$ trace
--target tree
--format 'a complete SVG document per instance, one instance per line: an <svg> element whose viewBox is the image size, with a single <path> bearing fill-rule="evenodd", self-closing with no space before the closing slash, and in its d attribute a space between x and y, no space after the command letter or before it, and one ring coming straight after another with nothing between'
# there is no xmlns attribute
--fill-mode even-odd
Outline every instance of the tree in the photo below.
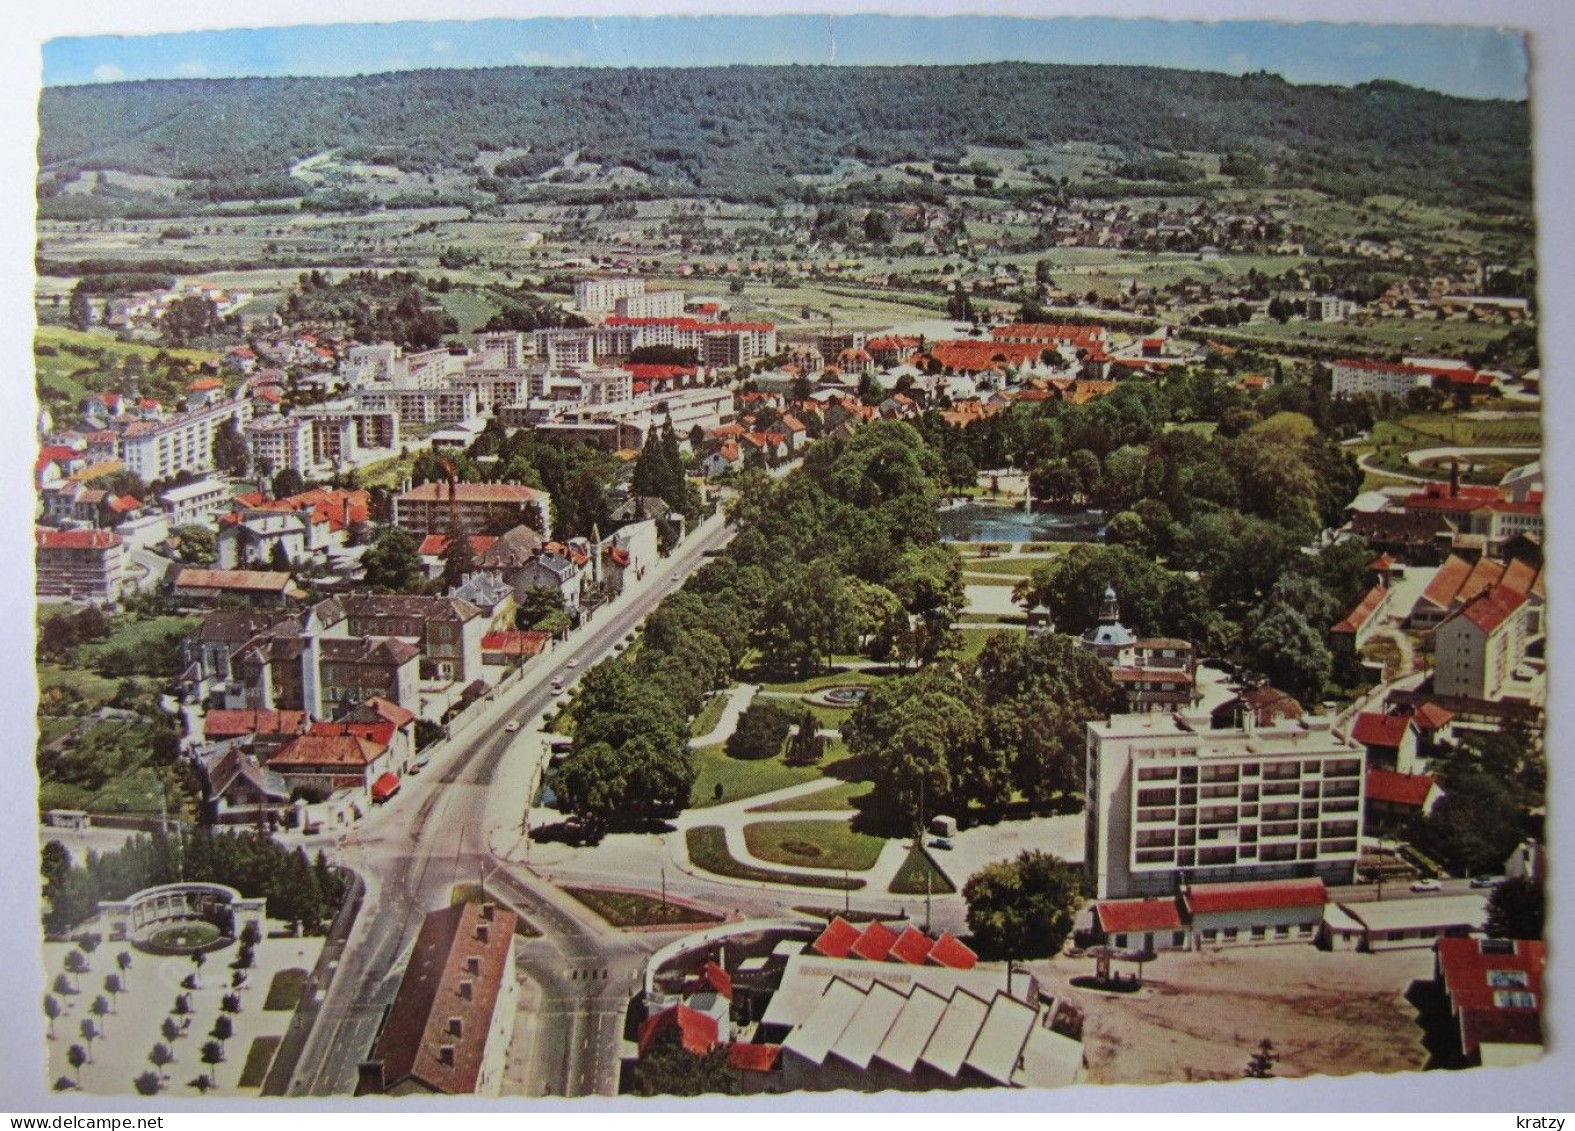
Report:
<svg viewBox="0 0 1575 1131"><path fill-rule="evenodd" d="M218 1040L208 1040L202 1047L200 1055L201 1062L214 1070L210 1075L216 1078L216 1066L225 1061L225 1053L223 1045Z"/></svg>
<svg viewBox="0 0 1575 1131"><path fill-rule="evenodd" d="M185 1016L190 1014L192 1010L191 1005L190 994L177 994L173 1008L173 1013L178 1016Z"/></svg>
<svg viewBox="0 0 1575 1131"><path fill-rule="evenodd" d="M261 931L254 919L246 923L241 932L239 942L246 947L255 947L261 940Z"/></svg>
<svg viewBox="0 0 1575 1131"><path fill-rule="evenodd" d="M79 1028L79 1032L88 1045L89 1058L91 1061L91 1054L94 1041L101 1035L100 1031L93 1018L82 1018Z"/></svg>
<svg viewBox="0 0 1575 1131"><path fill-rule="evenodd" d="M158 1094L162 1087L163 1079L160 1073L153 1071L143 1071L132 1081L138 1094L144 1096L152 1096Z"/></svg>
<svg viewBox="0 0 1575 1131"><path fill-rule="evenodd" d="M214 1039L220 1042L225 1042L233 1036L234 1029L231 1017L227 1014L222 1014L216 1018L210 1034Z"/></svg>
<svg viewBox="0 0 1575 1131"><path fill-rule="evenodd" d="M116 957L116 965L123 974L129 970L133 964L133 959L131 953L126 950L121 950Z"/></svg>
<svg viewBox="0 0 1575 1131"><path fill-rule="evenodd" d="M92 300L83 288L84 281L79 281L71 294L69 310L69 317L72 325L79 330L86 331L93 325L94 313Z"/></svg>
<svg viewBox="0 0 1575 1131"><path fill-rule="evenodd" d="M636 1081L640 1094L646 1096L668 1095L693 1096L712 1094L737 1094L739 1073L729 1063L726 1047L719 1045L704 1053L693 1053L684 1048L677 1034L677 1025L669 1025L654 1041L636 1067Z"/></svg>
<svg viewBox="0 0 1575 1131"><path fill-rule="evenodd" d="M398 593L415 593L423 589L427 580L425 568L419 556L419 545L411 533L398 527L387 527L377 538L362 558L367 587L380 591Z"/></svg>
<svg viewBox="0 0 1575 1131"><path fill-rule="evenodd" d="M1322 699L1332 668L1333 658L1322 632L1312 626L1300 611L1286 603L1275 602L1247 635L1245 657L1254 669L1267 675L1274 685L1306 702L1316 702Z"/></svg>
<svg viewBox="0 0 1575 1131"><path fill-rule="evenodd" d="M968 924L977 948L983 955L1004 958L1009 962L1057 954L1072 930L1076 915L1084 901L1084 878L1082 872L1048 853L1024 850L1015 860L992 864L974 874L964 886Z"/></svg>
<svg viewBox="0 0 1575 1131"><path fill-rule="evenodd" d="M63 996L68 996L76 993L77 991L66 974L62 973L57 976L53 983L53 993Z"/></svg>
<svg viewBox="0 0 1575 1131"><path fill-rule="evenodd" d="M800 717L785 758L787 764L798 766L814 765L819 762L824 754L825 740L819 733L819 720L807 707Z"/></svg>
<svg viewBox="0 0 1575 1131"><path fill-rule="evenodd" d="M1545 923L1545 900L1542 886L1530 877L1518 877L1500 882L1490 896L1485 926L1488 936L1496 938L1538 940L1543 938Z"/></svg>
<svg viewBox="0 0 1575 1131"><path fill-rule="evenodd" d="M279 470L273 477L271 485L273 497L278 500L292 497L305 491L306 487L305 481L299 472L293 468L287 467Z"/></svg>
<svg viewBox="0 0 1575 1131"><path fill-rule="evenodd" d="M201 984L201 972L207 961L206 954L198 950L191 955L190 960L192 963L199 988Z"/></svg>
<svg viewBox="0 0 1575 1131"><path fill-rule="evenodd" d="M245 440L232 419L226 418L216 430L213 437L211 454L213 463L221 472L238 478L246 475L250 465L250 452Z"/></svg>
<svg viewBox="0 0 1575 1131"><path fill-rule="evenodd" d="M118 996L125 988L121 978L117 973L112 972L106 975L104 986L105 991L110 995L112 1004L118 1003Z"/></svg>
<svg viewBox="0 0 1575 1131"><path fill-rule="evenodd" d="M725 750L729 757L741 759L768 759L778 754L791 729L792 721L788 713L776 704L767 702L755 702L750 705L739 719L733 734L727 740Z"/></svg>
<svg viewBox="0 0 1575 1131"><path fill-rule="evenodd" d="M1272 1070L1279 1058L1270 1039L1264 1038L1259 1043L1257 1051L1251 1055L1244 1073L1245 1078L1265 1079L1272 1078L1274 1074Z"/></svg>
<svg viewBox="0 0 1575 1131"><path fill-rule="evenodd" d="M64 964L66 972L78 978L90 971L90 965L86 956L79 950L74 949L67 954ZM79 992L77 987L73 984L73 992Z"/></svg>
<svg viewBox="0 0 1575 1131"><path fill-rule="evenodd" d="M157 1042L150 1051L148 1059L156 1067L162 1079L166 1074L165 1069L176 1060L171 1046L163 1042Z"/></svg>
<svg viewBox="0 0 1575 1131"><path fill-rule="evenodd" d="M48 1022L48 1036L50 1040L55 1039L55 1023L61 1015L62 1010L58 999L52 995L46 994L43 1000L43 1009Z"/></svg>
<svg viewBox="0 0 1575 1131"><path fill-rule="evenodd" d="M73 1069L80 1074L81 1069L89 1060L89 1056L82 1046L77 1044L73 1044L68 1048L66 1059Z"/></svg>
<svg viewBox="0 0 1575 1131"><path fill-rule="evenodd" d="M172 1017L166 1017L160 1027L160 1032L167 1042L172 1043L178 1039L182 1032L180 1024Z"/></svg>
<svg viewBox="0 0 1575 1131"><path fill-rule="evenodd" d="M90 1006L90 1011L102 1026L105 1017L111 1013L111 1006L109 1000L102 995L97 995Z"/></svg>
<svg viewBox="0 0 1575 1131"><path fill-rule="evenodd" d="M174 529L173 534L178 543L180 560L190 564L204 565L213 563L217 557L217 543L215 531L207 527L196 525L184 525Z"/></svg>
<svg viewBox="0 0 1575 1131"><path fill-rule="evenodd" d="M448 525L444 547L441 554L442 566L441 580L445 590L456 588L463 584L466 577L475 571L477 566L477 556L471 542L457 516Z"/></svg>
<svg viewBox="0 0 1575 1131"><path fill-rule="evenodd" d="M241 1012L242 1006L240 997L234 993L230 993L224 995L221 1001L221 1008L224 1013L229 1014L237 1014Z"/></svg>
<svg viewBox="0 0 1575 1131"><path fill-rule="evenodd" d="M202 1073L191 1082L191 1086L204 1095L215 1086L212 1075L207 1073Z"/></svg>

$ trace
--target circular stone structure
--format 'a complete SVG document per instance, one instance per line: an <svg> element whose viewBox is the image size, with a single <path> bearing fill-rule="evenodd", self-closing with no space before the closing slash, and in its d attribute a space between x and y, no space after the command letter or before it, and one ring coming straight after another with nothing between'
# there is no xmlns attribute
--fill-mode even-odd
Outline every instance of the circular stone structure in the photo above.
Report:
<svg viewBox="0 0 1575 1131"><path fill-rule="evenodd" d="M99 910L107 923L111 940L125 940L152 953L187 954L217 949L230 943L250 924L260 932L264 929L265 899L244 897L236 889L216 883L182 882L145 889L124 900L100 903Z"/></svg>
<svg viewBox="0 0 1575 1131"><path fill-rule="evenodd" d="M838 708L853 708L861 704L868 694L868 687L857 685L845 685L826 688L805 697L806 702L816 705Z"/></svg>

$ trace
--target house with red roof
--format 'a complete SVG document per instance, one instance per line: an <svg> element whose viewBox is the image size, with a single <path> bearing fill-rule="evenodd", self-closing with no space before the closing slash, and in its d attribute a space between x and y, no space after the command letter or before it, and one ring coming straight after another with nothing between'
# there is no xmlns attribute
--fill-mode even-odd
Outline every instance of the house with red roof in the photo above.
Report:
<svg viewBox="0 0 1575 1131"><path fill-rule="evenodd" d="M1330 630L1332 645L1353 656L1381 625L1391 602L1392 590L1382 583L1369 588L1351 609Z"/></svg>
<svg viewBox="0 0 1575 1131"><path fill-rule="evenodd" d="M1329 895L1321 878L1311 878L1196 884L1186 888L1179 899L1189 921L1193 947L1314 941L1323 919Z"/></svg>
<svg viewBox="0 0 1575 1131"><path fill-rule="evenodd" d="M346 732L359 724L314 724L312 730L285 743L268 761L267 768L278 773L292 790L299 789L323 798L344 789L362 791L370 797L374 784L386 774L393 774L394 766L389 745L366 735Z"/></svg>
<svg viewBox="0 0 1575 1131"><path fill-rule="evenodd" d="M420 1095L499 1095L518 1009L519 985L515 972L516 913L497 904L468 902L430 913L423 922L393 1002L386 1015L369 1059L361 1067L357 1094Z"/></svg>
<svg viewBox="0 0 1575 1131"><path fill-rule="evenodd" d="M73 600L111 602L117 601L126 582L127 552L121 536L111 530L91 529L65 531L40 528L35 531L36 594L40 597L68 598Z"/></svg>
<svg viewBox="0 0 1575 1131"><path fill-rule="evenodd" d="M1440 938L1435 953L1435 983L1443 994L1456 1027L1459 1054L1466 1065L1509 1067L1536 1061L1542 1054L1543 974L1547 949L1542 941L1475 938Z"/></svg>
<svg viewBox="0 0 1575 1131"><path fill-rule="evenodd" d="M1374 767L1367 770L1364 813L1367 831L1373 832L1402 830L1411 819L1429 813L1443 795L1435 776L1424 773L1403 773L1388 769Z"/></svg>
<svg viewBox="0 0 1575 1131"><path fill-rule="evenodd" d="M1155 952L1185 948L1188 935L1179 900L1173 896L1153 898L1099 901L1094 907L1095 935L1100 941L1117 949Z"/></svg>
<svg viewBox="0 0 1575 1131"><path fill-rule="evenodd" d="M1440 696L1492 701L1505 697L1518 667L1525 661L1528 635L1528 597L1501 584L1474 597L1450 613L1433 632L1435 663L1433 691Z"/></svg>

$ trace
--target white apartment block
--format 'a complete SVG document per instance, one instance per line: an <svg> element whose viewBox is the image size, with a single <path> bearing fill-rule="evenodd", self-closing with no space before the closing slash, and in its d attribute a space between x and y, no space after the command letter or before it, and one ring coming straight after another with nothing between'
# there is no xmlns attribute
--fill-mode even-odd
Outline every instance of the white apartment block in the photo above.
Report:
<svg viewBox="0 0 1575 1131"><path fill-rule="evenodd" d="M486 367L511 369L523 366L529 357L523 332L507 331L485 331L475 334L476 353L485 359Z"/></svg>
<svg viewBox="0 0 1575 1131"><path fill-rule="evenodd" d="M310 460L318 468L351 467L375 458L384 458L399 447L399 416L393 409L369 409L353 398L298 408L293 415L307 422L311 430Z"/></svg>
<svg viewBox="0 0 1575 1131"><path fill-rule="evenodd" d="M685 314L685 297L681 291L670 290L624 296L617 299L614 305L615 313L621 317L644 318L666 318L679 317Z"/></svg>
<svg viewBox="0 0 1575 1131"><path fill-rule="evenodd" d="M1213 731L1206 711L1181 714L1129 714L1087 724L1085 864L1100 899L1172 895L1184 884L1317 877L1334 886L1352 883L1359 854L1365 771L1365 749L1334 734L1326 716Z"/></svg>
<svg viewBox="0 0 1575 1131"><path fill-rule="evenodd" d="M253 421L246 426L244 433L254 468L266 468L268 475L290 467L304 477L312 475L312 426L309 420L296 416L273 416Z"/></svg>
<svg viewBox="0 0 1575 1131"><path fill-rule="evenodd" d="M391 381L397 364L402 358L402 349L395 344L386 342L376 344L351 346L346 356L345 371L353 383L381 383Z"/></svg>
<svg viewBox="0 0 1575 1131"><path fill-rule="evenodd" d="M159 495L159 500L168 514L170 527L197 524L206 524L212 516L228 508L233 493L227 483L210 478L204 478L190 483L170 488Z"/></svg>
<svg viewBox="0 0 1575 1131"><path fill-rule="evenodd" d="M168 479L183 470L198 472L210 470L214 466L212 454L213 440L224 420L233 420L238 428L245 425L253 413L250 400L237 399L177 415L163 421L138 421L127 427L120 440L120 459L127 469L147 481Z"/></svg>
<svg viewBox="0 0 1575 1131"><path fill-rule="evenodd" d="M362 389L353 394L357 407L363 412L391 412L397 414L398 420L407 424L453 424L475 417L478 413L476 389L472 388L436 389Z"/></svg>
<svg viewBox="0 0 1575 1131"><path fill-rule="evenodd" d="M1439 696L1456 696L1479 700L1496 700L1502 697L1515 669L1525 660L1530 604L1523 595L1502 586L1481 593L1453 612L1433 631L1435 657L1434 690Z"/></svg>
<svg viewBox="0 0 1575 1131"><path fill-rule="evenodd" d="M645 282L643 278L623 277L583 279L575 283L575 307L583 313L609 313L614 310L619 299L645 294Z"/></svg>

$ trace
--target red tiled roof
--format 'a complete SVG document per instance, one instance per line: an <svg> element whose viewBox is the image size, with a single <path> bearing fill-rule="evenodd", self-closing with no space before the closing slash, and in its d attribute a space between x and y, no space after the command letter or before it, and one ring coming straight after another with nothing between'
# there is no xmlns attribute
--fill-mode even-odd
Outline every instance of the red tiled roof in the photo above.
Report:
<svg viewBox="0 0 1575 1131"><path fill-rule="evenodd" d="M1453 1010L1460 1015L1464 1052L1474 1053L1481 1043L1541 1044L1542 1038L1540 1024L1541 984L1546 954L1545 943L1532 940L1500 941L1471 938L1442 938L1437 943L1437 961ZM1520 991L1533 995L1533 1006L1500 1005L1496 994L1501 991ZM1516 972L1524 976L1525 985L1493 985L1495 973L1504 983L1513 983Z"/></svg>
<svg viewBox="0 0 1575 1131"><path fill-rule="evenodd" d="M204 738L211 740L259 734L301 734L307 731L310 721L309 716L303 711L260 709L215 709L207 712L204 721Z"/></svg>
<svg viewBox="0 0 1575 1131"><path fill-rule="evenodd" d="M718 1024L716 1019L684 1004L677 1004L647 1018L639 1027L638 1044L641 1056L647 1054L659 1035L675 1023L679 1030L682 1048L691 1053L702 1056L718 1044Z"/></svg>
<svg viewBox="0 0 1575 1131"><path fill-rule="evenodd" d="M543 491L523 485L502 483L462 483L455 484L454 495L459 502L531 502L543 500L548 497ZM397 497L400 501L419 502L446 502L450 496L450 485L445 482L432 481L417 486Z"/></svg>
<svg viewBox="0 0 1575 1131"><path fill-rule="evenodd" d="M1367 569L1371 571L1388 571L1394 569L1397 564L1396 559L1386 552L1381 554L1372 561L1368 563Z"/></svg>
<svg viewBox="0 0 1575 1131"><path fill-rule="evenodd" d="M938 939L928 958L930 964L957 969L971 969L978 963L978 955L948 931Z"/></svg>
<svg viewBox="0 0 1575 1131"><path fill-rule="evenodd" d="M741 1071L769 1072L775 1070L781 1058L781 1046L738 1042L729 1045L727 1050L729 1066Z"/></svg>
<svg viewBox="0 0 1575 1131"><path fill-rule="evenodd" d="M440 556L446 551L449 537L445 534L430 534L425 536L418 549L419 556ZM496 536L480 535L468 535L467 540L476 555L481 555L497 541Z"/></svg>
<svg viewBox="0 0 1575 1131"><path fill-rule="evenodd" d="M40 549L100 550L111 548L121 543L121 536L113 531L96 529L62 531L47 529L35 530L35 546Z"/></svg>
<svg viewBox="0 0 1575 1131"><path fill-rule="evenodd" d="M313 723L308 733L315 736L334 737L350 736L364 738L385 747L391 743L398 726L394 723L387 720L375 722L343 722L323 721Z"/></svg>
<svg viewBox="0 0 1575 1131"><path fill-rule="evenodd" d="M1079 347L1092 347L1104 337L1105 331L1104 326L1092 325L1073 325L1030 323L1016 323L993 329L991 334L996 338L1026 338L1049 343L1070 343Z"/></svg>
<svg viewBox="0 0 1575 1131"><path fill-rule="evenodd" d="M519 630L504 630L485 634L482 640L482 652L487 653L500 653L525 657L538 655L545 649L549 634L542 632Z"/></svg>
<svg viewBox="0 0 1575 1131"><path fill-rule="evenodd" d="M315 733L298 737L285 744L269 762L270 768L282 766L327 766L359 768L370 764L385 752L386 746L363 737L351 735L324 735Z"/></svg>
<svg viewBox="0 0 1575 1131"><path fill-rule="evenodd" d="M1409 728L1412 716L1408 713L1402 714L1389 714L1378 712L1363 712L1357 716L1352 729L1352 738L1363 745L1380 747L1388 749L1397 749Z"/></svg>
<svg viewBox="0 0 1575 1131"><path fill-rule="evenodd" d="M1045 347L1041 344L975 340L942 340L930 344L929 356L944 367L961 372L981 372L1004 366L1015 366L1039 361Z"/></svg>
<svg viewBox="0 0 1575 1131"><path fill-rule="evenodd" d="M638 380L648 380L673 379L693 376L697 371L695 367L689 366L639 363L627 363L622 367Z"/></svg>
<svg viewBox="0 0 1575 1131"><path fill-rule="evenodd" d="M913 965L923 965L936 944L927 935L910 925L890 948L888 957Z"/></svg>
<svg viewBox="0 0 1575 1131"><path fill-rule="evenodd" d="M509 959L517 917L512 909L468 902L428 914L423 924L373 1056L381 1064L385 1091L411 1078L437 1092L463 1094L475 1092L481 1074L488 1037L504 979L515 976ZM451 1062L445 1063L441 1049L450 1048ZM453 1032L453 1021L458 1020L461 1033Z"/></svg>
<svg viewBox="0 0 1575 1131"><path fill-rule="evenodd" d="M1191 915L1264 910L1282 908L1322 906L1327 903L1327 891L1321 878L1274 881L1258 881L1197 885L1190 887L1183 896Z"/></svg>
<svg viewBox="0 0 1575 1131"><path fill-rule="evenodd" d="M1368 590L1344 618L1330 630L1335 633L1355 633L1373 618L1389 593L1383 586L1375 586Z"/></svg>
<svg viewBox="0 0 1575 1131"><path fill-rule="evenodd" d="M1165 930L1180 930L1183 926L1179 910L1174 898L1108 901L1096 904L1096 912L1102 930L1107 934L1142 932Z"/></svg>
<svg viewBox="0 0 1575 1131"><path fill-rule="evenodd" d="M393 702L381 697L374 697L366 702L365 706L373 710L384 719L393 724L396 728L401 727L413 721L416 717L415 713Z"/></svg>
<svg viewBox="0 0 1575 1131"><path fill-rule="evenodd" d="M1497 587L1474 598L1459 610L1457 615L1465 618L1484 632L1491 633L1499 627L1526 602L1526 596L1504 587Z"/></svg>
<svg viewBox="0 0 1575 1131"><path fill-rule="evenodd" d="M1426 774L1404 774L1378 768L1367 770L1366 787L1368 800L1422 809L1436 784L1436 778Z"/></svg>
<svg viewBox="0 0 1575 1131"><path fill-rule="evenodd" d="M827 957L836 958L846 958L854 945L861 937L860 930L838 915L830 921L827 926L811 945L811 949Z"/></svg>
<svg viewBox="0 0 1575 1131"><path fill-rule="evenodd" d="M872 962L884 962L898 937L898 933L877 920L868 924L857 941L850 949L851 954Z"/></svg>
<svg viewBox="0 0 1575 1131"><path fill-rule="evenodd" d="M281 571L227 570L205 569L188 567L181 569L174 581L176 589L198 589L282 592L290 586L290 573Z"/></svg>
<svg viewBox="0 0 1575 1131"><path fill-rule="evenodd" d="M702 976L706 983L721 996L731 1001L733 997L733 983L729 974L719 965L713 961L707 961L702 970Z"/></svg>
<svg viewBox="0 0 1575 1131"><path fill-rule="evenodd" d="M117 513L125 514L138 509L143 505L140 500L130 495L124 495L116 498L108 504L109 508Z"/></svg>
<svg viewBox="0 0 1575 1131"><path fill-rule="evenodd" d="M1413 716L1413 721L1418 728L1424 730L1438 730L1449 724L1454 719L1454 714L1448 710L1434 703L1429 702L1424 704L1416 710Z"/></svg>

